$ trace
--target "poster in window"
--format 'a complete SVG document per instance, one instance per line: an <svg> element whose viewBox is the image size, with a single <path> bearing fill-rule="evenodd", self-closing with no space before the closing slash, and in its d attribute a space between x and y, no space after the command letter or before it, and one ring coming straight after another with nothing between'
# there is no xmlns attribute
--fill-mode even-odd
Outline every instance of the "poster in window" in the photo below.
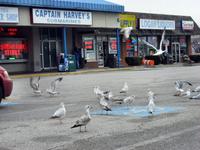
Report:
<svg viewBox="0 0 200 150"><path fill-rule="evenodd" d="M116 37L110 37L109 40L109 54L117 54L117 42Z"/></svg>

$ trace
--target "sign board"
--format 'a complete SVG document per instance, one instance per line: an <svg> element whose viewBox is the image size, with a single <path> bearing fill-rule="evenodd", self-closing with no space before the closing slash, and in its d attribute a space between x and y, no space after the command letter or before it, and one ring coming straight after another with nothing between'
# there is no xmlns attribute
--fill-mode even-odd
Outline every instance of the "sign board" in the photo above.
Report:
<svg viewBox="0 0 200 150"><path fill-rule="evenodd" d="M64 24L81 25L92 25L92 14L91 12L81 11L62 10L46 9L37 9L33 8L32 11L33 23L40 24Z"/></svg>
<svg viewBox="0 0 200 150"><path fill-rule="evenodd" d="M184 21L183 19L182 24L182 29L185 30L193 30L194 28L194 22L192 21Z"/></svg>
<svg viewBox="0 0 200 150"><path fill-rule="evenodd" d="M159 30L163 30L165 28L167 30L175 30L175 21L173 20L162 20L146 19L140 19L140 29L148 29Z"/></svg>
<svg viewBox="0 0 200 150"><path fill-rule="evenodd" d="M0 7L0 23L18 23L19 21L19 19L18 8L12 7Z"/></svg>
<svg viewBox="0 0 200 150"><path fill-rule="evenodd" d="M136 16L135 15L127 14L121 14L119 15L120 27L122 28L129 27L133 27L133 29L136 29Z"/></svg>

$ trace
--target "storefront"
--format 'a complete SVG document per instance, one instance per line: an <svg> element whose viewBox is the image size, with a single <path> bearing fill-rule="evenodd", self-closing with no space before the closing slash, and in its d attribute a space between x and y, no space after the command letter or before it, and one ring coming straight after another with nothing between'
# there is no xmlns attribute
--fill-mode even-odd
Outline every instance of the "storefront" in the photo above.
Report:
<svg viewBox="0 0 200 150"><path fill-rule="evenodd" d="M124 7L120 5L115 4L102 0L95 2L91 2L86 5L82 5L82 1L74 1L73 4L68 2L57 2L55 5L46 1L41 5L34 1L17 1L13 0L9 1L4 0L0 2L4 6L0 6L0 65L6 68L10 72L35 72L57 70L61 53L66 57L69 55L77 55L76 50L80 50L80 57L86 60L86 67L103 67L108 66L107 63L109 57L117 53L116 40L116 30L120 28L118 19L118 15L124 11ZM25 2L27 6L23 6Z"/></svg>
<svg viewBox="0 0 200 150"><path fill-rule="evenodd" d="M120 15L124 16L120 18L121 25L122 28L124 25L131 26L134 28L131 35L129 40L123 41L123 60L127 57L141 56L142 57L152 55L156 52L155 51L152 47L148 46L142 41L146 41L155 47L158 48L160 47L160 43L162 34L165 28L165 33L164 40L161 46L163 50L165 50L172 56L174 61L177 62L181 62L181 57L185 54L191 55L191 35L199 33L199 29L195 22L193 21L191 17L183 16L160 15L156 14L131 13L125 13ZM126 18L124 17L128 15L137 18L131 20L133 23L129 24L130 20L125 21L121 18Z"/></svg>

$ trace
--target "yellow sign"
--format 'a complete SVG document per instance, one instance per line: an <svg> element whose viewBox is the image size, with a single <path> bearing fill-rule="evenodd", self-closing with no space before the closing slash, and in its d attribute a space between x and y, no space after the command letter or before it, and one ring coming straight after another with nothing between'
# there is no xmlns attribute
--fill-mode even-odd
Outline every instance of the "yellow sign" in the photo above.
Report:
<svg viewBox="0 0 200 150"><path fill-rule="evenodd" d="M120 26L121 28L128 27L133 27L133 29L136 29L136 16L131 14L120 14L119 16Z"/></svg>

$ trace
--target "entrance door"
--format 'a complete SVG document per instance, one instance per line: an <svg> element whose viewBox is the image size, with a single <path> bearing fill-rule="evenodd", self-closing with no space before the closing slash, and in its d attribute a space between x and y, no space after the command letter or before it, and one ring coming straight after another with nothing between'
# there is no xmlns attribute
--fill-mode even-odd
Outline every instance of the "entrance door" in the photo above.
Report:
<svg viewBox="0 0 200 150"><path fill-rule="evenodd" d="M174 61L176 62L180 62L181 60L180 46L180 43L178 42L173 42L172 45L172 56Z"/></svg>
<svg viewBox="0 0 200 150"><path fill-rule="evenodd" d="M55 69L57 67L57 63L56 48L56 43L58 42L54 41L43 41L42 44L42 48L41 61L42 59L41 68L44 69Z"/></svg>

